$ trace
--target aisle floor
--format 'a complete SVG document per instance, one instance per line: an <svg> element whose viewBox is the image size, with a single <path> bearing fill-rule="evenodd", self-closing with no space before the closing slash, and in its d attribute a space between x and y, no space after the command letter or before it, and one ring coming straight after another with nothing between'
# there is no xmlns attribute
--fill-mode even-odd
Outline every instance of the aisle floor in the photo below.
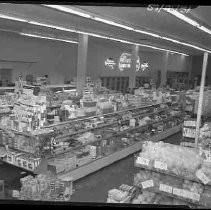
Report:
<svg viewBox="0 0 211 210"><path fill-rule="evenodd" d="M106 202L107 194L110 189L117 188L122 184L126 184L131 185L133 184L133 180L134 174L139 170L134 167L134 155L131 155L109 166L102 169L79 180L74 182L73 186L74 192L71 198L71 202L98 202L102 203ZM11 166L6 164L0 164L0 180L5 180L6 185L11 189L20 189L20 178L27 174L21 174L22 170ZM174 135L165 139L164 142L175 144L179 144L181 137L181 132Z"/></svg>

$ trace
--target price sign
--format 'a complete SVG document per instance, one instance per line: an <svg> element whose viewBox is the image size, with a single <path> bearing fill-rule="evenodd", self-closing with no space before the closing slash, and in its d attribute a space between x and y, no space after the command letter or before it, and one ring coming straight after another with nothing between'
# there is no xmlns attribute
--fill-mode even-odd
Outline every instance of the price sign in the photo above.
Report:
<svg viewBox="0 0 211 210"><path fill-rule="evenodd" d="M154 185L153 180L147 180L147 181L140 183L142 184L142 188L145 189L151 187L155 186Z"/></svg>
<svg viewBox="0 0 211 210"><path fill-rule="evenodd" d="M138 157L136 162L139 164L140 164L148 166L150 161L150 160L145 158L139 157Z"/></svg>
<svg viewBox="0 0 211 210"><path fill-rule="evenodd" d="M171 186L163 184L160 184L159 189L161 191L169 193L172 193L173 189Z"/></svg>
<svg viewBox="0 0 211 210"><path fill-rule="evenodd" d="M204 174L202 170L198 170L196 173L197 178L199 178L204 184L208 184L210 181L210 179Z"/></svg>
<svg viewBox="0 0 211 210"><path fill-rule="evenodd" d="M183 130L183 137L194 138L195 138L196 134L196 130L195 129L187 128L184 127Z"/></svg>
<svg viewBox="0 0 211 210"><path fill-rule="evenodd" d="M181 196L186 198L190 198L190 193L192 192L185 190L181 190Z"/></svg>
<svg viewBox="0 0 211 210"><path fill-rule="evenodd" d="M159 161L155 161L154 163L154 167L158 169L165 170L167 170L167 164Z"/></svg>
<svg viewBox="0 0 211 210"><path fill-rule="evenodd" d="M188 198L192 200L199 201L200 199L200 195L196 193L191 192L186 190L183 190L183 197Z"/></svg>
<svg viewBox="0 0 211 210"><path fill-rule="evenodd" d="M184 126L196 127L196 121L184 121Z"/></svg>
<svg viewBox="0 0 211 210"><path fill-rule="evenodd" d="M130 125L131 127L135 127L136 123L136 120L134 119L130 119Z"/></svg>
<svg viewBox="0 0 211 210"><path fill-rule="evenodd" d="M183 197L183 193L181 189L175 188L173 188L173 194L178 196Z"/></svg>

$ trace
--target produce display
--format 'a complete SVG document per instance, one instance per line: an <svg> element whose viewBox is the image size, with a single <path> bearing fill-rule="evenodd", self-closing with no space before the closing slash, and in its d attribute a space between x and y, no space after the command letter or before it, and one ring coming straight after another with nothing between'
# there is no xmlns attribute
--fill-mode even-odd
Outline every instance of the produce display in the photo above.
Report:
<svg viewBox="0 0 211 210"><path fill-rule="evenodd" d="M132 204L151 204L168 205L177 205L193 207L194 205L179 199L173 198L169 196L163 195L156 193L145 191L144 192L140 194L135 198L132 200Z"/></svg>
<svg viewBox="0 0 211 210"><path fill-rule="evenodd" d="M147 170L141 170L136 174L134 178L134 186L141 188L145 194L145 192L145 190L148 191L160 194L164 196L170 196L171 198L176 198L185 201L187 206L187 203L198 204L205 207L210 207L211 203L209 199L211 195L211 187L204 186L203 184L179 178L176 178L170 175L160 173ZM153 202L155 201L148 198L146 198L144 193L142 196L141 194L139 201L142 202ZM172 200L169 204L168 202L169 205L172 204ZM152 197L155 198L155 196Z"/></svg>
<svg viewBox="0 0 211 210"><path fill-rule="evenodd" d="M154 143L149 141L144 143L142 151L136 159L135 166L141 168L139 173L135 175L134 180L134 186L137 186L141 188L173 197L174 197L202 206L207 207L211 207L210 196L211 198L211 154L208 150L183 147L162 142Z"/></svg>
<svg viewBox="0 0 211 210"><path fill-rule="evenodd" d="M210 149L211 147L211 122L205 122L202 128L200 128L199 141L200 145L201 143L202 148L206 149Z"/></svg>
<svg viewBox="0 0 211 210"><path fill-rule="evenodd" d="M131 186L129 186L124 184L120 186L119 189L112 189L108 191L108 194L107 203L130 203L132 199L136 196L136 192L137 190L135 187Z"/></svg>
<svg viewBox="0 0 211 210"><path fill-rule="evenodd" d="M34 177L30 175L20 179L21 184L21 188L20 191L16 191L14 196L20 200L30 200L51 201L69 201L72 194L73 189L72 188L72 181L63 181L56 178L41 174L38 175Z"/></svg>

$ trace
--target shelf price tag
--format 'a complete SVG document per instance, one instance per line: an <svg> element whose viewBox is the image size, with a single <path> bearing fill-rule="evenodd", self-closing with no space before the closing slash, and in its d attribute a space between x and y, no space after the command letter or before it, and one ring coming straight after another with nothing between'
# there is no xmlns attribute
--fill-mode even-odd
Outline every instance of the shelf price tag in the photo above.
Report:
<svg viewBox="0 0 211 210"><path fill-rule="evenodd" d="M172 193L173 189L171 186L163 184L160 184L159 189L161 191L169 193Z"/></svg>
<svg viewBox="0 0 211 210"><path fill-rule="evenodd" d="M142 184L142 188L145 189L151 187L155 186L154 185L153 180L147 180L147 181L140 183Z"/></svg>
<svg viewBox="0 0 211 210"><path fill-rule="evenodd" d="M135 127L136 125L136 120L134 119L130 119L130 123L129 121L130 127Z"/></svg>
<svg viewBox="0 0 211 210"><path fill-rule="evenodd" d="M182 188L181 192L181 196L185 198L190 198L190 194L191 192L187 190L183 190Z"/></svg>
<svg viewBox="0 0 211 210"><path fill-rule="evenodd" d="M208 184L210 181L210 179L204 174L202 170L198 170L196 173L197 178L199 178L204 184Z"/></svg>
<svg viewBox="0 0 211 210"><path fill-rule="evenodd" d="M142 157L138 157L136 163L143 165L144 165L148 166L150 161L149 159L143 158Z"/></svg>
<svg viewBox="0 0 211 210"><path fill-rule="evenodd" d="M191 192L186 190L181 190L183 191L182 195L183 193L183 196L181 196L192 200L199 201L200 199L200 195L196 193Z"/></svg>
<svg viewBox="0 0 211 210"><path fill-rule="evenodd" d="M154 167L158 169L165 170L167 170L167 164L159 161L155 161L154 163Z"/></svg>
<svg viewBox="0 0 211 210"><path fill-rule="evenodd" d="M175 188L173 188L173 194L178 196L183 197L183 193L181 189Z"/></svg>

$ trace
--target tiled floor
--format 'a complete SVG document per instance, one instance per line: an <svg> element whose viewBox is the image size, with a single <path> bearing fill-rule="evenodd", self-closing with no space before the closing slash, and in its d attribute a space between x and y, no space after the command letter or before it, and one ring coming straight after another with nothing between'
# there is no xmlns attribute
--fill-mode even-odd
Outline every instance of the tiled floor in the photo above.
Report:
<svg viewBox="0 0 211 210"><path fill-rule="evenodd" d="M74 188L75 192L72 196L71 201L76 202L106 202L108 189L109 190L113 188L118 187L122 184L132 185L133 181L133 177L138 169L134 167L134 155L131 155L109 166L104 168L101 170L90 175L75 182L74 183ZM13 167L6 164L0 164L0 180L5 180L7 186L11 189L20 189L20 184L19 179L26 175L21 174L22 170ZM181 133L178 133L164 140L166 142L174 144L179 144L181 137Z"/></svg>

